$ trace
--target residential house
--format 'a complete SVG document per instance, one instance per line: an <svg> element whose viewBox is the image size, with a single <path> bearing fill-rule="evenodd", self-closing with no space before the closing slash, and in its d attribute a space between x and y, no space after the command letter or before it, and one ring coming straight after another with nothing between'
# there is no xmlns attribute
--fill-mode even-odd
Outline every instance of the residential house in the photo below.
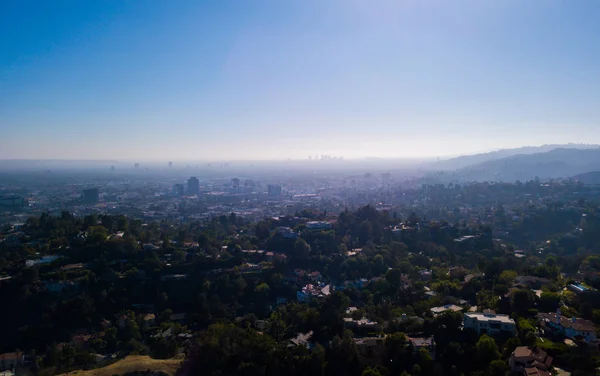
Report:
<svg viewBox="0 0 600 376"><path fill-rule="evenodd" d="M435 359L436 344L433 336L431 337L407 337L408 340L414 354L418 354L422 348L428 351L433 359Z"/></svg>
<svg viewBox="0 0 600 376"><path fill-rule="evenodd" d="M14 352L8 353L0 354L0 371L7 370L13 370L17 366L23 365L24 361L24 356L22 352Z"/></svg>
<svg viewBox="0 0 600 376"><path fill-rule="evenodd" d="M95 338L93 335L89 334L80 334L73 336L71 341L75 349L80 350L85 350L89 348L89 342L94 338Z"/></svg>
<svg viewBox="0 0 600 376"><path fill-rule="evenodd" d="M143 315L144 326L145 328L149 328L150 327L155 326L156 322L156 318L155 314L151 313L150 313Z"/></svg>
<svg viewBox="0 0 600 376"><path fill-rule="evenodd" d="M320 285L308 284L301 289L301 290L297 292L297 301L306 303L309 302L313 299L325 297L331 294L330 285Z"/></svg>
<svg viewBox="0 0 600 376"><path fill-rule="evenodd" d="M381 349L385 344L386 337L364 337L360 338L354 338L353 341L355 344L357 349L363 353L367 353L372 351L376 349Z"/></svg>
<svg viewBox="0 0 600 376"><path fill-rule="evenodd" d="M359 320L356 320L352 318L344 318L344 326L347 328L363 328L372 330L376 330L379 328L379 324L366 318L363 318Z"/></svg>
<svg viewBox="0 0 600 376"><path fill-rule="evenodd" d="M346 252L346 256L351 257L356 255L362 253L363 249L361 248L356 248Z"/></svg>
<svg viewBox="0 0 600 376"><path fill-rule="evenodd" d="M53 293L59 293L70 290L75 290L79 287L77 282L69 281L60 281L56 282L52 281L44 281L44 286L48 292Z"/></svg>
<svg viewBox="0 0 600 376"><path fill-rule="evenodd" d="M424 270L420 270L419 273L420 277L422 281L429 281L432 279L433 275L431 270L426 269Z"/></svg>
<svg viewBox="0 0 600 376"><path fill-rule="evenodd" d="M483 312L471 312L463 314L463 325L465 329L474 330L478 335L487 334L491 336L506 334L515 335L516 327L515 321L507 315L497 314L489 309Z"/></svg>
<svg viewBox="0 0 600 376"><path fill-rule="evenodd" d="M306 223L306 228L311 231L318 231L327 230L332 228L332 224L328 222L322 221L310 221Z"/></svg>
<svg viewBox="0 0 600 376"><path fill-rule="evenodd" d="M309 273L309 277L312 282L316 283L321 282L323 278L322 277L321 273L319 271L316 271Z"/></svg>
<svg viewBox="0 0 600 376"><path fill-rule="evenodd" d="M469 274L465 276L464 281L464 283L468 283L473 280L479 278L483 277L484 275L484 273L472 273L474 274Z"/></svg>
<svg viewBox="0 0 600 376"><path fill-rule="evenodd" d="M163 275L160 277L161 281L165 282L170 281L174 281L185 280L189 277L188 276L187 274L171 274L169 275Z"/></svg>
<svg viewBox="0 0 600 376"><path fill-rule="evenodd" d="M516 287L526 289L539 289L543 286L550 284L551 280L534 276L519 276L514 280L513 286Z"/></svg>
<svg viewBox="0 0 600 376"><path fill-rule="evenodd" d="M298 333L296 337L289 340L290 341L290 345L288 346L302 346L308 348L314 347L313 346L311 342L310 344L310 339L311 339L313 335L313 331L304 334L302 333Z"/></svg>
<svg viewBox="0 0 600 376"><path fill-rule="evenodd" d="M540 313L536 316L540 319L540 324L544 330L556 335L568 338L574 340L578 340L582 339L586 342L595 342L597 338L596 335L596 328L594 322L580 318L570 318L562 316L560 310L556 313Z"/></svg>
<svg viewBox="0 0 600 376"><path fill-rule="evenodd" d="M425 299L429 299L436 296L437 295L434 291L428 290L429 291L425 291L424 296Z"/></svg>
<svg viewBox="0 0 600 376"><path fill-rule="evenodd" d="M345 312L347 316L353 315L352 314L352 313L357 311L359 309L356 307L348 307Z"/></svg>
<svg viewBox="0 0 600 376"><path fill-rule="evenodd" d="M65 271L81 269L85 268L85 264L81 263L77 263L75 264L71 264L65 265L60 268L60 270Z"/></svg>
<svg viewBox="0 0 600 376"><path fill-rule="evenodd" d="M451 304L447 304L447 305L436 307L431 308L430 311L435 315L437 315L447 311L450 311L459 312L463 310L463 308L459 306Z"/></svg>
<svg viewBox="0 0 600 376"><path fill-rule="evenodd" d="M545 376L551 376L551 367L553 358L547 355L545 351L540 349L524 346L520 346L515 349L511 355L509 362L510 369L513 374L528 376L536 375Z"/></svg>
<svg viewBox="0 0 600 376"><path fill-rule="evenodd" d="M127 323L128 319L128 316L124 314L120 316L119 316L117 321L118 325L120 328L124 328Z"/></svg>
<svg viewBox="0 0 600 376"><path fill-rule="evenodd" d="M285 238L290 239L294 239L298 237L298 234L294 232L291 228L287 227L278 227L277 230L278 234Z"/></svg>
<svg viewBox="0 0 600 376"><path fill-rule="evenodd" d="M113 326L112 325L110 321L105 319L103 319L100 323L101 328L104 330L108 329Z"/></svg>
<svg viewBox="0 0 600 376"><path fill-rule="evenodd" d="M187 314L185 313L174 313L169 316L169 320L173 322L183 323L186 319L187 318Z"/></svg>

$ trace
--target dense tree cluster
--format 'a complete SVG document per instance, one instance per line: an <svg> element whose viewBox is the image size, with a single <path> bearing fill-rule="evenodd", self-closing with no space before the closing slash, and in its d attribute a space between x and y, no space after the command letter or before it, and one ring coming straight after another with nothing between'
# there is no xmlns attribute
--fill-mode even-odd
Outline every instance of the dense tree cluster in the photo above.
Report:
<svg viewBox="0 0 600 376"><path fill-rule="evenodd" d="M22 349L37 356L37 371L48 374L95 366L95 354L147 354L157 358L169 358L186 349L186 370L192 374L221 375L339 374L362 375L503 375L509 372L507 360L518 345L543 347L559 365L587 375L596 368L597 351L586 346L570 347L557 338L540 339L536 313L562 310L565 315L581 317L600 324L600 298L593 288L600 288L600 207L592 200L568 199L534 205L529 197L546 188L535 182L513 184L426 186L419 193L428 192L430 204L397 212L366 206L353 210L344 209L335 219L326 213L306 211L290 216L251 223L232 213L208 221L179 224L142 221L124 216L96 215L79 218L67 212L28 218L15 243L0 242L0 276L11 276L0 284L0 299L5 307L0 322L0 353ZM430 309L463 300L480 311L487 309L510 315L518 323L515 337L494 338L463 330L463 313L450 311L435 316ZM312 272L332 287L329 295L301 304L295 297ZM413 347L412 337L435 338L435 351ZM563 290L576 279L590 287L589 292L579 295ZM332 228L309 230L307 220L328 220ZM349 327L347 322L364 318L378 325L369 328ZM545 281L541 286L525 286L519 283L521 275ZM45 263L25 263L46 256L58 257ZM308 339L300 344L290 340L308 333ZM463 205L472 205L478 209L466 212ZM526 257L515 257L515 250L522 250ZM374 342L373 346L362 343L366 337ZM2 233L16 233L7 227Z"/></svg>

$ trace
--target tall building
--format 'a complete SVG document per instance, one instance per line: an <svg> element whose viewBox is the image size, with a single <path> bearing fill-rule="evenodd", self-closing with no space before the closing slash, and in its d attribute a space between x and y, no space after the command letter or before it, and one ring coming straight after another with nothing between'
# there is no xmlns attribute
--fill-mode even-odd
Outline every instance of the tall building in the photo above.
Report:
<svg viewBox="0 0 600 376"><path fill-rule="evenodd" d="M199 182L199 180L195 177L191 177L188 181L187 186L188 184L188 192L186 192L190 195L196 195L200 193Z"/></svg>
<svg viewBox="0 0 600 376"><path fill-rule="evenodd" d="M113 164L110 168L110 170L113 174L114 173L116 169L114 165Z"/></svg>
<svg viewBox="0 0 600 376"><path fill-rule="evenodd" d="M97 188L90 188L92 189L87 189L83 190L82 195L82 199L84 203L89 204L95 204L99 202L99 189Z"/></svg>
<svg viewBox="0 0 600 376"><path fill-rule="evenodd" d="M268 194L272 196L277 196L281 195L282 191L282 187L280 185L274 184L269 184L268 187Z"/></svg>
<svg viewBox="0 0 600 376"><path fill-rule="evenodd" d="M26 206L26 202L24 198L20 196L2 196L4 197L0 197L0 208L7 208L5 209L12 208L10 209L18 208Z"/></svg>
<svg viewBox="0 0 600 376"><path fill-rule="evenodd" d="M169 161L168 166L170 168L172 168L173 164L173 162L171 161Z"/></svg>
<svg viewBox="0 0 600 376"><path fill-rule="evenodd" d="M137 169L141 166L140 165L139 163L134 163L134 168Z"/></svg>
<svg viewBox="0 0 600 376"><path fill-rule="evenodd" d="M184 195L184 185L182 184L175 184L173 187L173 194L176 196L180 197Z"/></svg>

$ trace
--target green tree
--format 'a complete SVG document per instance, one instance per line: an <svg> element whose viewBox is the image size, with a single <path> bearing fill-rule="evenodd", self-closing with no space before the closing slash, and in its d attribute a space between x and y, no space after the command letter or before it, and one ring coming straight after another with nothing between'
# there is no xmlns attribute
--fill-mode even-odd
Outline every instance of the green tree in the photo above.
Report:
<svg viewBox="0 0 600 376"><path fill-rule="evenodd" d="M311 251L311 247L310 246L305 240L300 238L295 242L294 247L294 256L300 258L300 259L304 259L308 258Z"/></svg>
<svg viewBox="0 0 600 376"><path fill-rule="evenodd" d="M485 334L481 336L476 345L476 351L477 359L482 367L486 367L493 361L499 359L501 355L499 351L498 347L494 339Z"/></svg>
<svg viewBox="0 0 600 376"><path fill-rule="evenodd" d="M381 373L375 368L368 367L362 372L362 376L381 376Z"/></svg>

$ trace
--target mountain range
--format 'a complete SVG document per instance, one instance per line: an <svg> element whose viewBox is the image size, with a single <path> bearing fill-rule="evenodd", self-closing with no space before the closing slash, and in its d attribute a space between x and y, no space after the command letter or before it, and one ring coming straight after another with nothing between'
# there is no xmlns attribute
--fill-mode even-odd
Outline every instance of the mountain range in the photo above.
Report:
<svg viewBox="0 0 600 376"><path fill-rule="evenodd" d="M514 181L519 180L524 181L536 178L543 180L559 178L567 178L581 176L580 180L585 182L594 180L593 174L589 175L584 174L600 171L600 145L589 145L567 144L565 145L546 145L539 147L527 147L512 149L508 149L487 153L460 157L438 162L432 165L438 171L442 171L443 180L468 181Z"/></svg>

